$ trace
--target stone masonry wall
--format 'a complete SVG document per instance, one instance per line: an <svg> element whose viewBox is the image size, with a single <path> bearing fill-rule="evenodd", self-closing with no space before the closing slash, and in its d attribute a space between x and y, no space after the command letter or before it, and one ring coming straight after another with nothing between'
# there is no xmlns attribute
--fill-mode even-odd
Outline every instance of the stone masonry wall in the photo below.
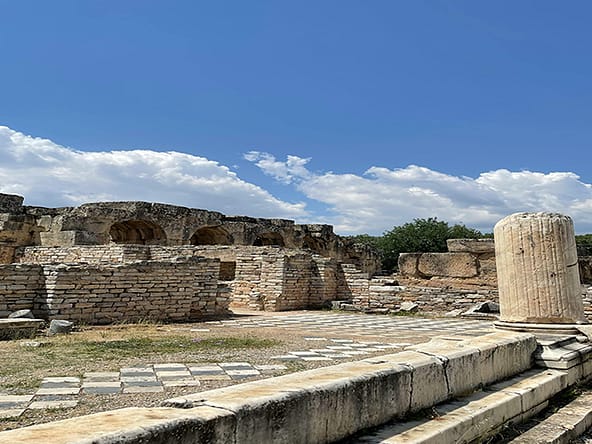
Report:
<svg viewBox="0 0 592 444"><path fill-rule="evenodd" d="M342 267L335 259L314 255L311 264L312 269L311 276L308 300L309 306L319 308L331 305L329 302L340 298L340 282L344 282L345 279Z"/></svg>
<svg viewBox="0 0 592 444"><path fill-rule="evenodd" d="M42 267L38 265L13 265L0 265L0 318L6 317L13 311L24 309L34 309L34 302L43 290L43 278Z"/></svg>
<svg viewBox="0 0 592 444"><path fill-rule="evenodd" d="M379 281L373 280L369 288L368 296L361 298L354 298L353 302L356 307L363 310L386 309L393 311L398 310L403 302L411 302L417 304L420 311L425 312L446 312L454 310L467 310L479 302L491 301L498 302L497 289L455 289L447 287L426 287L420 286L386 285Z"/></svg>
<svg viewBox="0 0 592 444"><path fill-rule="evenodd" d="M47 319L60 318L95 324L102 324L120 321L136 321L146 319L166 321L184 321L210 315L227 314L228 299L217 295L217 277L218 264L214 260L197 258L188 261L175 263L149 262L111 266L51 265L43 266L46 294L36 300L36 310L47 314Z"/></svg>
<svg viewBox="0 0 592 444"><path fill-rule="evenodd" d="M231 295L232 307L273 311L324 307L331 301L337 299L350 299L352 292L362 291L361 286L367 288L369 283L364 284L363 279L368 279L368 274L360 272L356 266L351 264L341 264L335 259L314 254L310 251L284 248L273 246L172 246L110 244L66 247L26 247L18 250L18 259L21 263L106 265L129 264L147 260L163 262L182 261L197 257L207 257L217 260L219 279L226 284L227 294Z"/></svg>
<svg viewBox="0 0 592 444"><path fill-rule="evenodd" d="M0 316L7 316L10 312L20 309L32 309L36 316L49 319L60 318L95 324L148 319L167 321L184 321L212 315L227 314L230 300L228 293L218 289L219 262L215 259L194 258L179 262L138 262L133 264L77 265L24 265L0 265Z"/></svg>
<svg viewBox="0 0 592 444"><path fill-rule="evenodd" d="M61 247L26 247L18 249L16 256L18 262L23 263L48 264L78 264L82 263L93 264L116 264L147 260L159 260L151 257L151 253L149 247L138 245L112 245L83 246Z"/></svg>
<svg viewBox="0 0 592 444"><path fill-rule="evenodd" d="M283 290L280 296L276 301L276 310L288 310L305 308L311 306L310 302L313 265L312 255L308 254L295 254L290 256L286 256L284 262L284 267L282 272L283 278L282 286Z"/></svg>
<svg viewBox="0 0 592 444"><path fill-rule="evenodd" d="M370 291L370 282L368 274L359 270L355 266L348 264L344 264L342 267L344 275L344 279L339 287L339 299L348 300L352 300L357 307L365 307L369 305Z"/></svg>

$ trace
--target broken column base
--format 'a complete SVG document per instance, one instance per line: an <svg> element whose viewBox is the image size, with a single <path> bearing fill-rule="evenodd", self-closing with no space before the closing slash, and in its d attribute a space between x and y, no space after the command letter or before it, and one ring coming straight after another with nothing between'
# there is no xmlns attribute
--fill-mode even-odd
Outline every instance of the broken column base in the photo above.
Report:
<svg viewBox="0 0 592 444"><path fill-rule="evenodd" d="M581 335L579 328L581 324L561 324L539 323L523 323L517 322L497 321L494 322L494 326L499 329L532 333L538 336L541 335Z"/></svg>

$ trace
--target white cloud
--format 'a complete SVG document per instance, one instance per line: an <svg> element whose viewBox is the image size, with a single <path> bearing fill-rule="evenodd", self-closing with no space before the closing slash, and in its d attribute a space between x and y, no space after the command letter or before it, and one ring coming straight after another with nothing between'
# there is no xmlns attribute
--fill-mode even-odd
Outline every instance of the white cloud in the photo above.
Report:
<svg viewBox="0 0 592 444"><path fill-rule="evenodd" d="M71 206L94 201L139 200L167 203L219 211L231 215L240 214L262 217L302 218L307 215L304 203L289 203L276 198L266 190L242 180L227 167L206 158L175 152L159 152L144 150L100 152L83 152L60 146L49 140L28 136L0 125L0 192L24 195L28 205L59 206Z"/></svg>
<svg viewBox="0 0 592 444"><path fill-rule="evenodd" d="M583 182L576 174L569 172L544 173L525 171L514 172L502 169L483 173L476 178L454 176L413 165L397 169L373 166L362 175L311 172L307 167L311 159L290 155L282 162L269 153L253 151L243 157L258 166L262 172L280 182L289 185L309 199L325 205L328 211L311 215L304 203L291 203L276 198L268 191L241 179L227 167L209 159L177 152L158 152L146 150L92 152L78 151L58 145L49 140L30 137L0 125L0 192L25 195L27 205L70 206L87 202L121 200L139 200L168 203L250 216L291 218L303 222L333 224L337 233L366 233L376 234L417 218L435 217L453 223L461 222L484 231L490 231L495 223L504 216L519 211L552 211L570 215L574 220L578 232L592 232L592 185Z"/></svg>
<svg viewBox="0 0 592 444"><path fill-rule="evenodd" d="M314 174L304 168L310 159L300 159L290 155L291 161L281 162L268 153L258 153L252 160L266 173L282 181L285 176L307 197L326 204L333 216L325 216L321 221L335 225L336 231L343 233L360 233L365 232L377 234L417 218L435 217L453 223L461 223L489 232L498 220L512 213L522 211L548 211L564 213L573 217L578 232L592 232L592 185L582 182L576 174L568 172L543 173L526 171L512 172L504 169L482 173L478 178L452 176L415 165L397 169L372 167L362 175L326 173ZM299 166L300 170L289 167L295 164Z"/></svg>
<svg viewBox="0 0 592 444"><path fill-rule="evenodd" d="M306 164L310 161L310 158L301 158L297 156L288 155L285 162L276 161L275 157L268 153L264 153L256 151L251 151L243 156L247 160L254 163L266 174L283 183L288 184L292 183L296 178L300 179L311 176L306 168Z"/></svg>

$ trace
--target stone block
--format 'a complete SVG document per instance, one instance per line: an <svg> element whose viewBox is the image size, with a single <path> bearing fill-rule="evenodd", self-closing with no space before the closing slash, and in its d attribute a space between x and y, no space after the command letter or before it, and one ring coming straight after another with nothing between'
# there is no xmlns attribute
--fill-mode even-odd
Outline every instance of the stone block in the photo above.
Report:
<svg viewBox="0 0 592 444"><path fill-rule="evenodd" d="M445 371L447 388L449 396L456 396L468 394L482 384L482 377L479 365L479 350L466 343L459 341L436 339L432 339L430 342L409 347L407 349L435 357L443 364Z"/></svg>
<svg viewBox="0 0 592 444"><path fill-rule="evenodd" d="M521 374L519 377L513 378L490 386L488 390L502 392L519 394L522 399L522 411L526 412L547 401L567 387L567 372L556 370L548 370L534 369Z"/></svg>
<svg viewBox="0 0 592 444"><path fill-rule="evenodd" d="M0 442L15 444L47 443L50 436L52 444L63 444L89 442L132 444L141 442L162 443L183 442L234 443L235 418L233 414L222 410L205 406L189 409L151 408L128 408L58 421L8 431L0 432Z"/></svg>
<svg viewBox="0 0 592 444"><path fill-rule="evenodd" d="M190 407L196 403L203 404L233 412L236 418L236 442L266 442L289 443L333 442L351 435L360 429L378 425L403 414L408 410L410 399L411 369L387 363L374 363L360 361L333 366L329 372L326 368L317 369L200 393L167 401L165 405ZM282 427L272 427L272 423Z"/></svg>
<svg viewBox="0 0 592 444"><path fill-rule="evenodd" d="M469 341L470 346L479 350L479 357L477 369L480 373L481 383L485 385L510 377L527 370L532 366L533 354L537 347L536 337L532 334L526 333L508 332L500 331L495 333L474 338Z"/></svg>
<svg viewBox="0 0 592 444"><path fill-rule="evenodd" d="M447 385L443 362L437 358L413 351L404 351L396 353L363 360L372 363L388 363L403 366L409 368L412 376L411 391L411 398L409 406L411 412L415 412L420 410L437 404L447 399L448 395Z"/></svg>
<svg viewBox="0 0 592 444"><path fill-rule="evenodd" d="M399 272L404 275L411 276L418 276L418 263L420 256L421 258L422 253L400 253L398 260L398 264Z"/></svg>
<svg viewBox="0 0 592 444"><path fill-rule="evenodd" d="M478 276L478 266L477 259L471 253L424 253L419 257L417 267L418 271L422 276L429 277L439 276L440 277L451 277L466 278Z"/></svg>
<svg viewBox="0 0 592 444"><path fill-rule="evenodd" d="M494 239L447 239L447 244L448 252L454 253L461 252L471 253L476 254L495 253L495 246Z"/></svg>
<svg viewBox="0 0 592 444"><path fill-rule="evenodd" d="M22 210L22 206L24 201L24 197L17 195L8 194L0 193L0 213L18 213Z"/></svg>
<svg viewBox="0 0 592 444"><path fill-rule="evenodd" d="M43 325L44 321L40 319L16 318L11 318L9 319L0 319L0 340L6 339L32 338Z"/></svg>

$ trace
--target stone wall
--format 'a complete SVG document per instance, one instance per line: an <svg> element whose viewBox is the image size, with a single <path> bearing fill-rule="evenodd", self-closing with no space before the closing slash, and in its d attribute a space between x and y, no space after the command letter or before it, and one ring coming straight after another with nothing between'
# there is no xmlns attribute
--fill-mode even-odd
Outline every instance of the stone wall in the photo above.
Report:
<svg viewBox="0 0 592 444"><path fill-rule="evenodd" d="M161 257L153 258L149 247L138 245L121 245L112 244L108 245L79 246L65 247L39 247L41 246L18 248L14 258L20 263L51 264L118 264L139 261L151 260L160 261Z"/></svg>
<svg viewBox="0 0 592 444"><path fill-rule="evenodd" d="M325 307L330 306L330 301L338 299L343 299L342 294L342 288L345 282L345 277L342 266L334 259L313 255L311 267L312 267L309 293L308 298L310 307Z"/></svg>
<svg viewBox="0 0 592 444"><path fill-rule="evenodd" d="M181 246L177 247L163 246L125 245L111 244L107 245L63 247L26 247L18 250L18 260L24 263L59 264L123 264L132 263L142 260L153 260L163 262L185 260L195 257L207 257L219 261L219 279L227 284L231 295L233 307L272 311L323 307L327 305L328 301L343 298L347 290L346 275L336 259L315 255L311 251L267 246ZM349 274L358 272L356 266L351 264L345 266ZM368 273L362 273L367 279Z"/></svg>
<svg viewBox="0 0 592 444"><path fill-rule="evenodd" d="M11 312L23 309L28 309L33 310L35 301L43 291L43 276L42 267L38 265L0 265L0 318L8 316Z"/></svg>
<svg viewBox="0 0 592 444"><path fill-rule="evenodd" d="M341 237L335 234L332 226L321 224L296 224L293 220L256 218L245 216L227 216L217 212L165 204L133 201L127 202L104 202L84 204L78 207L50 208L22 206L23 198L19 196L0 194L0 247L21 247L26 246L67 247L86 245L128 244L162 246L273 246L305 250L343 262L353 263L371 273L379 269L380 255L371 247L355 243L350 239ZM0 262L5 263L12 260L12 252L5 251L0 254Z"/></svg>
<svg viewBox="0 0 592 444"><path fill-rule="evenodd" d="M497 286L497 275L495 255L495 245L493 239L449 239L447 243L449 253L401 253L398 264L400 273L405 276L424 279L441 278L463 279L466 285L480 285ZM578 249L578 258L581 282L585 284L592 284L592 256L581 255L586 251L583 247Z"/></svg>
<svg viewBox="0 0 592 444"><path fill-rule="evenodd" d="M235 278L231 285L233 296L232 307L271 311L289 310L311 308L314 304L310 298L313 280L312 278L314 261L311 254L303 252L297 252L280 249L260 249L256 255L247 250L242 250L236 257Z"/></svg>
<svg viewBox="0 0 592 444"><path fill-rule="evenodd" d="M227 313L228 299L217 296L218 264L216 260L197 258L178 263L154 262L109 266L53 265L44 266L46 297L39 303L38 310L47 313L48 318L64 318L94 324L112 323L118 321L136 321L144 319L171 321L184 321L210 315L218 315Z"/></svg>
<svg viewBox="0 0 592 444"><path fill-rule="evenodd" d="M449 239L447 243L448 253L402 253L399 258L399 271L402 275L416 278L427 279L436 277L445 278L458 278L465 279L468 284L479 283L486 285L497 285L497 280L495 262L495 245L493 239Z"/></svg>
<svg viewBox="0 0 592 444"><path fill-rule="evenodd" d="M432 287L416 285L396 285L379 278L371 281L367 295L353 299L354 306L359 309L369 311L380 309L387 309L391 311L396 311L400 309L402 303L409 302L417 304L420 311L441 313L456 310L465 311L480 302L490 301L497 302L498 298L497 290L491 288L475 289L467 289L444 287Z"/></svg>
<svg viewBox="0 0 592 444"><path fill-rule="evenodd" d="M169 321L184 321L208 316L226 314L230 300L227 292L218 290L219 263L216 259L193 258L178 262L139 262L131 264L79 265L0 265L0 314L5 316L16 309L31 308L37 316L49 319L59 318L94 324L109 323L119 321L134 321L146 319Z"/></svg>
<svg viewBox="0 0 592 444"><path fill-rule="evenodd" d="M22 211L22 207L24 200L23 196L0 193L0 213L19 213Z"/></svg>
<svg viewBox="0 0 592 444"><path fill-rule="evenodd" d="M369 275L352 265L347 264L342 267L344 276L344 280L339 287L339 291L340 299L347 300L352 300L354 305L360 308L367 307L369 306L370 291L370 284Z"/></svg>

